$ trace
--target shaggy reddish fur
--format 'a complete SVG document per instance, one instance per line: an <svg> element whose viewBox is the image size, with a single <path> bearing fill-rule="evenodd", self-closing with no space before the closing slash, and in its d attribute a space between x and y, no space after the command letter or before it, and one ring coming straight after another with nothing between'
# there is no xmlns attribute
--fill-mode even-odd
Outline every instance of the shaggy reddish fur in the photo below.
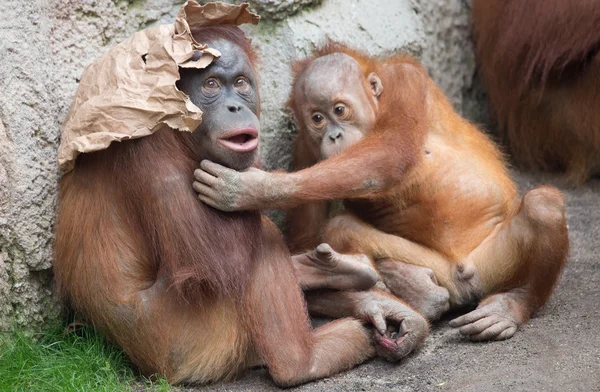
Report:
<svg viewBox="0 0 600 392"><path fill-rule="evenodd" d="M515 183L510 179L502 154L486 135L455 112L451 104L418 63L405 56L375 59L336 43L329 43L311 58L298 62L294 68L296 77L289 105L295 113L299 126L294 152L295 173L287 174L293 183L293 191L280 200L268 200L283 208L291 208L289 242L298 250L323 240L340 252L367 254L377 267L382 260L412 264L432 269L439 285L449 290L450 305L462 305L482 299L477 311L456 320L455 326L471 325L465 329L477 340L509 338L540 307L547 302L566 262L569 245L566 225L564 197L559 190L551 187L541 187L531 190L519 201ZM353 111L375 109L376 121L372 129L361 130L364 138L333 157L319 160L319 138L310 135L316 132L303 123L305 105L326 112L325 104L303 101L302 94L296 94L302 74L315 59L333 53L344 53L357 60L367 94L371 93L367 76L372 72L378 74L384 89L371 108L351 107ZM343 198L346 212L328 221L328 207L325 202ZM499 314L504 321L498 323L490 321ZM393 292L391 278L384 281ZM511 325L501 324L510 319Z"/></svg>
<svg viewBox="0 0 600 392"><path fill-rule="evenodd" d="M562 0L534 1L508 0L475 0L473 6L474 35L480 72L490 98L491 105L497 120L499 132L508 144L517 161L529 168L565 171L570 181L575 184L581 183L600 169L600 102L600 27L600 8L595 0L566 1Z"/></svg>
<svg viewBox="0 0 600 392"><path fill-rule="evenodd" d="M379 103L379 114L374 129L369 137L370 143L354 146L348 149L349 154L355 155L355 159L348 160L344 158L334 157L330 159L337 162L345 161L342 166L347 169L342 177L334 175L325 176L332 192L329 196L337 199L336 193L345 192L345 188L340 183L336 185L336 181L351 182L354 174L361 175L367 157L374 171L384 172L392 167L398 167L392 171L400 179L406 168L414 164L418 148L426 134L421 119L425 117L423 110L426 75L421 65L409 56L401 54L380 60L335 41L329 41L316 49L311 57L294 62L292 69L294 76L292 91L296 90L299 77L316 58L335 53L344 53L356 59L364 76L376 72L385 82L385 91ZM328 216L329 202L302 204L288 212L288 244L293 252L304 251L318 245L320 235ZM313 166L320 161L319 149L310 138L299 111L299 107L292 94L287 104L294 114L300 130L294 144L292 169L296 171ZM385 143L389 149L380 149L381 141L388 140L402 130L407 130L403 143ZM310 197L310 186L302 191ZM406 110L396 110L405 103ZM407 72L399 73L398 68L403 68ZM319 183L315 182L314 186L318 188ZM396 80L397 75L403 76ZM356 150L356 155L350 152Z"/></svg>
<svg viewBox="0 0 600 392"><path fill-rule="evenodd" d="M192 188L193 174L203 158L196 133L179 132L165 127L151 136L113 144L104 151L80 155L73 170L61 180L56 233L56 254L54 268L59 293L80 313L122 347L145 375L160 373L173 383L188 382L206 383L231 378L250 365L265 364L276 383L287 386L330 375L356 365L374 355L370 332L356 319L339 320L312 331L299 285L295 277L290 255L275 225L257 211L224 213L201 203ZM253 59L257 57L241 30L235 26L203 28L199 33L203 41L222 38L235 43Z"/></svg>

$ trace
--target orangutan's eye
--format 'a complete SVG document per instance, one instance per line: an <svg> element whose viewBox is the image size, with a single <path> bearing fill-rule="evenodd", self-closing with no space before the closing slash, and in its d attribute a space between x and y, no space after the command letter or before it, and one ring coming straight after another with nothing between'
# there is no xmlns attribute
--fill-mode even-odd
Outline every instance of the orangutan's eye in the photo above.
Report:
<svg viewBox="0 0 600 392"><path fill-rule="evenodd" d="M218 88L219 85L216 79L212 78L208 78L204 83L203 87L207 89L214 89Z"/></svg>
<svg viewBox="0 0 600 392"><path fill-rule="evenodd" d="M243 88L247 86L248 84L248 80L244 77L238 77L235 81L234 86L237 88Z"/></svg>

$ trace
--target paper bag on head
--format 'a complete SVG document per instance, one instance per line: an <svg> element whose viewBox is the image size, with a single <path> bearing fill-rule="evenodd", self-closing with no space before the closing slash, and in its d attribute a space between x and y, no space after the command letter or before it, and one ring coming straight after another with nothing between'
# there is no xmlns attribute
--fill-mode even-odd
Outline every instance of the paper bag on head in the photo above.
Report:
<svg viewBox="0 0 600 392"><path fill-rule="evenodd" d="M201 123L202 111L190 101L188 96L176 88L176 83L179 79L179 68L205 68L221 55L218 51L196 41L191 32L200 27L222 24L258 23L259 17L247 10L247 4L233 5L222 3L210 3L202 6L192 0L182 6L173 25L165 25L140 31L127 40L115 46L86 68L81 78L78 89L62 128L58 157L59 169L63 175L73 169L75 160L80 153L93 152L107 148L111 142L139 138L149 135L166 126L183 131L193 131Z"/></svg>

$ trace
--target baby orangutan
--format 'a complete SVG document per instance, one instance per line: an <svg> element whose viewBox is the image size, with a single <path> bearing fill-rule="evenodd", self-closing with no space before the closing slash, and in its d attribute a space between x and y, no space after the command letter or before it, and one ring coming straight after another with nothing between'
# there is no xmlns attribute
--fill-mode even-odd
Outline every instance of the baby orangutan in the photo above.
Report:
<svg viewBox="0 0 600 392"><path fill-rule="evenodd" d="M343 199L347 211L328 222L321 238L339 252L364 253L370 257L387 287L395 294L433 319L449 308L478 302L478 308L449 322L473 340L500 340L510 338L532 313L546 303L566 262L568 246L564 196L555 188L544 186L528 191L520 201L515 186L509 177L502 155L488 137L454 111L451 104L418 63L403 55L378 60L333 43L298 64L290 103L300 128L295 157L303 157L306 168L292 173L269 173L258 170L238 172L205 160L195 174L195 188L203 202L225 211L266 208L291 208L307 203ZM341 305L334 303L327 304L326 313ZM320 216L314 212L304 217Z"/></svg>

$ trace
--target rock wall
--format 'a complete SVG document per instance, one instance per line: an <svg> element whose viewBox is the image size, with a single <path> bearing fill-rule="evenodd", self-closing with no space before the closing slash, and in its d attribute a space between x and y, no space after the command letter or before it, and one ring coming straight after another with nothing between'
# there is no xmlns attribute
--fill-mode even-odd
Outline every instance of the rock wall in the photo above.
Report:
<svg viewBox="0 0 600 392"><path fill-rule="evenodd" d="M52 235L58 179L56 157L60 125L65 116L84 67L105 50L140 29L159 23L171 23L182 1L169 0L39 0L35 1L3 0L0 4L0 159L0 331L15 325L37 328L46 320L56 318L60 311L60 303L52 294ZM478 112L473 85L474 64L469 35L469 4L464 0L250 0L251 7L264 16L260 25L245 28L259 46L262 56L263 131L261 152L265 166L271 169L288 167L294 131L293 123L283 105L287 99L291 77L289 70L290 59L305 56L326 37L345 42L376 55L408 51L422 59L434 78L449 95L458 109L470 115Z"/></svg>
<svg viewBox="0 0 600 392"><path fill-rule="evenodd" d="M471 0L413 0L417 13L421 18L424 31L425 43L421 60L428 69L431 76L444 91L452 101L457 109L468 118L479 123L487 123L487 108L482 103L485 99L479 80L476 76L476 68L470 16L471 6Z"/></svg>
<svg viewBox="0 0 600 392"><path fill-rule="evenodd" d="M58 178L56 152L59 141L60 125L66 114L83 68L110 46L163 17L174 19L169 13L176 11L171 0L130 1L94 0L40 0L36 1L2 0L0 4L0 110L0 217L0 331L16 325L38 328L44 320L58 317L60 308L58 301L52 294L52 236Z"/></svg>

